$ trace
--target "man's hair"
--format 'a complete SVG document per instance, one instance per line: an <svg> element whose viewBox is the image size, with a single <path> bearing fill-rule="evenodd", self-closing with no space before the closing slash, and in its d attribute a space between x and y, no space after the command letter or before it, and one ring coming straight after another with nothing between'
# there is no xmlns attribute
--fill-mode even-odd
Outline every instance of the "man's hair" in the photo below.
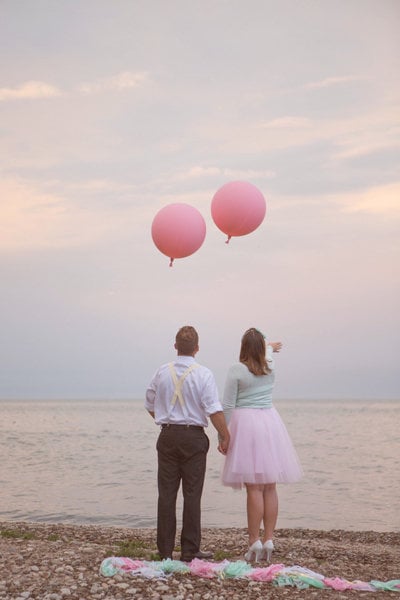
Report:
<svg viewBox="0 0 400 600"><path fill-rule="evenodd" d="M178 352L177 354L190 356L196 351L199 342L199 338L196 330L191 326L184 326L179 329L176 335L175 342L175 346Z"/></svg>

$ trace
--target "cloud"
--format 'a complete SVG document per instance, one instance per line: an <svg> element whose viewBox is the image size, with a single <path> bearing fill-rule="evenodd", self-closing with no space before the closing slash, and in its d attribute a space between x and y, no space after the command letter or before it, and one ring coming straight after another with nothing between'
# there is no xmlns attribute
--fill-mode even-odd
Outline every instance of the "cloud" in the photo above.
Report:
<svg viewBox="0 0 400 600"><path fill-rule="evenodd" d="M107 78L98 79L97 81L84 83L79 86L79 91L85 94L100 93L106 91L112 91L114 90L119 92L139 87L149 80L148 74L145 72L134 72L126 71L120 73L117 75Z"/></svg>
<svg viewBox="0 0 400 600"><path fill-rule="evenodd" d="M120 236L126 229L133 235L133 229L143 228L143 219L148 219L148 215L137 214L134 203L128 206L114 205L112 211L107 204L96 203L96 208L81 199L76 199L72 191L73 200L68 197L68 191L64 187L62 195L45 189L53 189L58 186L53 182L40 186L15 179L2 179L0 183L0 251L20 251L18 250L85 246L95 243L101 239L107 239Z"/></svg>
<svg viewBox="0 0 400 600"><path fill-rule="evenodd" d="M20 100L48 98L56 97L61 95L61 91L53 85L39 81L28 81L15 88L0 88L0 101L15 100L15 99Z"/></svg>
<svg viewBox="0 0 400 600"><path fill-rule="evenodd" d="M108 78L103 78L93 82L82 83L78 87L78 91L85 94L99 93L105 91L122 91L138 87L144 84L149 78L147 72L139 72L135 73L126 71ZM49 98L57 97L64 94L60 89L53 85L45 82L32 80L23 83L17 87L13 88L0 88L0 101Z"/></svg>
<svg viewBox="0 0 400 600"><path fill-rule="evenodd" d="M315 214L325 214L326 210L343 213L362 213L390 219L400 217L400 181L396 182L340 193L321 194L312 196L306 195L275 195L274 200L274 210L276 214L281 213L284 219L289 212L292 216L295 210L299 219L301 214L306 215L307 219L310 210Z"/></svg>
<svg viewBox="0 0 400 600"><path fill-rule="evenodd" d="M65 183L59 181L58 183L68 188L68 190L76 191L76 190L95 194L100 193L132 192L132 191L140 189L138 185L121 183L108 179L92 179L78 183L72 183L65 186Z"/></svg>
<svg viewBox="0 0 400 600"><path fill-rule="evenodd" d="M235 180L267 179L275 178L275 172L268 170L245 170L215 167L205 167L198 165L200 166L194 166L185 171L179 172L171 178L175 181L183 181L200 178L211 177L224 177L228 179Z"/></svg>
<svg viewBox="0 0 400 600"><path fill-rule="evenodd" d="M215 176L219 176L221 173L221 169L218 167L212 167L194 166L185 171L178 172L173 178L177 181L188 180L202 177Z"/></svg>
<svg viewBox="0 0 400 600"><path fill-rule="evenodd" d="M338 159L348 159L366 156L379 152L393 149L400 148L400 140L390 139L384 139L386 140L372 139L365 142L354 140L353 144L351 141L343 141L342 145L343 149L336 152L334 157Z"/></svg>
<svg viewBox="0 0 400 600"><path fill-rule="evenodd" d="M225 152L256 155L275 150L282 150L322 143L325 144L327 154L323 160L346 160L400 147L398 106L388 105L354 115L350 117L322 118L323 117L309 118L304 115L283 114L270 120L249 118L241 123L228 123L214 120L202 121L196 128L196 134L210 146L214 145L221 153Z"/></svg>
<svg viewBox="0 0 400 600"><path fill-rule="evenodd" d="M8 250L36 246L48 246L55 242L55 230L59 229L58 225L64 213L64 209L60 199L49 194L44 194L16 180L7 179L0 182L0 196L3 200L0 206L0 249Z"/></svg>
<svg viewBox="0 0 400 600"><path fill-rule="evenodd" d="M334 128L331 128L331 137L335 140L336 150L333 155L334 159L343 160L366 156L379 152L395 149L400 147L399 127L399 109L395 106L363 115L356 118L333 122Z"/></svg>
<svg viewBox="0 0 400 600"><path fill-rule="evenodd" d="M400 182L394 182L394 183L373 187L367 190L357 193L349 195L345 195L339 198L339 202L343 205L344 212L359 213L360 212L384 216L389 218L400 217Z"/></svg>
<svg viewBox="0 0 400 600"><path fill-rule="evenodd" d="M260 124L262 128L275 128L279 129L284 128L284 129L295 128L309 128L312 126L312 122L310 119L302 117L286 116L285 117L277 118Z"/></svg>
<svg viewBox="0 0 400 600"><path fill-rule="evenodd" d="M306 84L303 87L306 89L315 89L326 88L350 82L359 81L364 78L357 76L353 76L341 76L324 78L324 79Z"/></svg>

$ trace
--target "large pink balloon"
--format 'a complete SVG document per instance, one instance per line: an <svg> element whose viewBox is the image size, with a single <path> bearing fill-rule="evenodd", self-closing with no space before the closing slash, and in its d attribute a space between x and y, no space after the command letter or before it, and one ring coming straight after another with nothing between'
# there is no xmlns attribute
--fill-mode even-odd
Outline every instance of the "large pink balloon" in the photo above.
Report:
<svg viewBox="0 0 400 600"><path fill-rule="evenodd" d="M258 188L247 182L239 181L235 181L223 185L215 194L212 200L211 209L212 218L219 229L228 235L227 244L232 236L241 236L252 232L259 226L265 217L266 209L266 203L263 195Z"/></svg>
<svg viewBox="0 0 400 600"><path fill-rule="evenodd" d="M190 255L199 249L205 239L206 231L206 225L203 217L197 209L187 204L181 203L176 203L165 206L157 213L153 220L151 231L153 240L157 248L164 254L170 258L170 267L175 258L182 258Z"/></svg>

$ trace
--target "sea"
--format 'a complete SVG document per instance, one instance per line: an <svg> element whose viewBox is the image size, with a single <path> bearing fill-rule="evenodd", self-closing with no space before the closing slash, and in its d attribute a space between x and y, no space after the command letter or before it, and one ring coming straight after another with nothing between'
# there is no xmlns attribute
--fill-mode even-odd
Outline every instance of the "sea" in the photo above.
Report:
<svg viewBox="0 0 400 600"><path fill-rule="evenodd" d="M156 527L157 460L155 447L159 429L145 410L143 400L0 400L0 520L80 524L96 524L137 528ZM279 505L278 528L338 529L360 531L400 531L400 400L304 400L276 400L274 404L286 424L303 466L304 476L299 483L278 485ZM202 501L202 527L246 527L246 492L221 486L220 476L224 458L217 450L217 433L210 426L207 430L211 442ZM182 507L180 492L177 507L179 524Z"/></svg>

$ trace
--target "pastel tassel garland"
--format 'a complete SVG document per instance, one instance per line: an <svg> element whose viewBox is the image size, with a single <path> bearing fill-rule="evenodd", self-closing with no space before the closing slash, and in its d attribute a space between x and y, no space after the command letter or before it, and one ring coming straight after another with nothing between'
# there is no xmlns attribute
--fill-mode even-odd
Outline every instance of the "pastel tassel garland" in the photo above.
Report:
<svg viewBox="0 0 400 600"><path fill-rule="evenodd" d="M100 569L100 574L106 577L111 577L117 574L126 574L151 578L165 578L174 573L188 574L206 578L218 577L222 579L245 578L257 581L272 582L272 584L281 587L290 586L302 589L312 587L322 589L328 589L340 591L348 590L371 591L383 591L400 592L400 579L383 582L376 580L365 582L357 580L351 582L338 577L330 578L306 568L297 565L286 567L282 564L274 564L264 567L253 568L250 564L244 561L231 561L225 560L217 563L194 559L189 563L168 559L161 561L145 561L135 560L125 557L108 557L101 562Z"/></svg>

